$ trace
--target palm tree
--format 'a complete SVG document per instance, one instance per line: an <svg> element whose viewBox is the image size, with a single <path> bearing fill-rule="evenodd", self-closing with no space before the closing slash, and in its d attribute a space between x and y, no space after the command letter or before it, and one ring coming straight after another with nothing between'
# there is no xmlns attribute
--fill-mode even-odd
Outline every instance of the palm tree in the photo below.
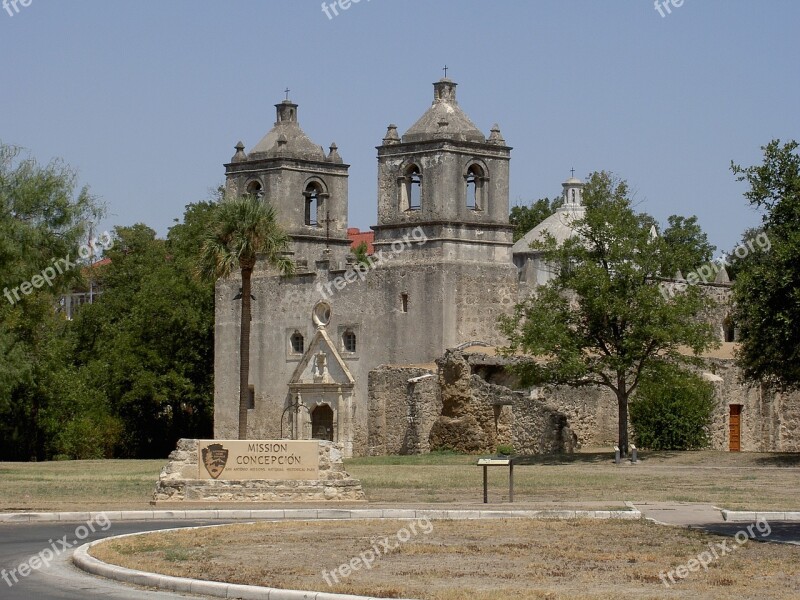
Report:
<svg viewBox="0 0 800 600"><path fill-rule="evenodd" d="M200 271L202 275L213 280L229 277L236 269L240 269L242 282L241 295L242 300L240 346L239 424L238 439L247 439L247 419L249 400L249 365L251 302L251 277L258 258L275 268L283 275L290 276L294 273L294 264L285 254L289 247L289 237L276 222L274 210L257 197L250 195L232 198L224 198L217 207L211 221L210 228L202 247L200 258Z"/></svg>

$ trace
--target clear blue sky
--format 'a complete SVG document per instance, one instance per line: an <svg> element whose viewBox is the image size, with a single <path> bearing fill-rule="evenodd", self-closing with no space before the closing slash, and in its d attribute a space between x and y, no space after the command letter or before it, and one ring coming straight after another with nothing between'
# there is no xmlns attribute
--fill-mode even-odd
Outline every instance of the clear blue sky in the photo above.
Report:
<svg viewBox="0 0 800 600"><path fill-rule="evenodd" d="M250 149L274 124L274 106L288 85L306 133L325 148L334 140L350 169L350 225L364 229L376 221L376 147L392 121L404 132L427 108L444 63L459 86L459 103L485 133L497 121L512 152L511 200L513 204L558 194L572 166L581 178L595 170L611 170L629 181L643 210L664 222L669 214L698 215L713 244L728 250L759 219L742 198L743 187L729 172L730 160L747 165L760 162L760 147L773 138L800 139L800 87L799 50L800 4L794 0L687 0L662 18L650 0L601 1L597 0L362 0L330 20L321 10L321 0L183 0L123 2L119 0L36 0L13 16L0 9L1 104L0 141L25 147L42 162L58 156L79 171L81 179L108 205L109 217L101 226L144 222L163 235L187 203L205 199L224 179L224 168L239 138Z"/></svg>

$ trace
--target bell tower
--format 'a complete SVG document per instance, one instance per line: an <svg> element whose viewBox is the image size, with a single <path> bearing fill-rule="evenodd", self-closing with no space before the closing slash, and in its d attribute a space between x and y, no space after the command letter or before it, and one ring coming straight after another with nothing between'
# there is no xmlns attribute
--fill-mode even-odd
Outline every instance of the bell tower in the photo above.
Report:
<svg viewBox="0 0 800 600"><path fill-rule="evenodd" d="M229 194L254 194L274 208L279 223L292 238L292 249L295 259L312 264L318 260L342 261L349 250L350 242L347 236L348 206L348 169L338 152L336 144L332 143L327 153L304 133L298 122L298 105L289 100L287 91L287 99L276 105L276 120L271 130L247 153L241 141L235 147L236 152L226 166L226 188Z"/></svg>
<svg viewBox="0 0 800 600"><path fill-rule="evenodd" d="M482 262L511 262L512 228L509 224L509 165L511 148L507 146L496 124L487 139L459 106L456 97L456 82L444 78L435 83L432 106L400 138L396 125L390 125L378 151L378 224L374 227L376 248L389 245L419 227L424 230L429 241L425 249L445 258Z"/></svg>

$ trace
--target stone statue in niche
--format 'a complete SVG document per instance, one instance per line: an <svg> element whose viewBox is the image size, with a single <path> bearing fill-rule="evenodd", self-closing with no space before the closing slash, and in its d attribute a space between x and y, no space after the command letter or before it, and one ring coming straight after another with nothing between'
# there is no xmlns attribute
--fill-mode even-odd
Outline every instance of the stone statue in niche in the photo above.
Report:
<svg viewBox="0 0 800 600"><path fill-rule="evenodd" d="M314 382L317 383L330 383L330 378L327 366L327 356L325 352L321 351L315 355Z"/></svg>

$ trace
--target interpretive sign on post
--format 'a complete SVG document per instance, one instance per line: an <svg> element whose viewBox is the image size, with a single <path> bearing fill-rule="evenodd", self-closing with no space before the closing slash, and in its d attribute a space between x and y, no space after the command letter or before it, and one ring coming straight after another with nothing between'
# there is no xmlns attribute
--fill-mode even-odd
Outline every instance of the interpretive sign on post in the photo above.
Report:
<svg viewBox="0 0 800 600"><path fill-rule="evenodd" d="M237 481L250 480L319 480L320 449L318 441L278 440L273 441L257 440L198 440L198 479L231 480Z"/></svg>
<svg viewBox="0 0 800 600"><path fill-rule="evenodd" d="M483 500L484 504L488 503L488 466L509 466L509 502L513 503L514 499L513 468L513 459L505 457L487 457L485 458L479 458L477 465L483 467Z"/></svg>

